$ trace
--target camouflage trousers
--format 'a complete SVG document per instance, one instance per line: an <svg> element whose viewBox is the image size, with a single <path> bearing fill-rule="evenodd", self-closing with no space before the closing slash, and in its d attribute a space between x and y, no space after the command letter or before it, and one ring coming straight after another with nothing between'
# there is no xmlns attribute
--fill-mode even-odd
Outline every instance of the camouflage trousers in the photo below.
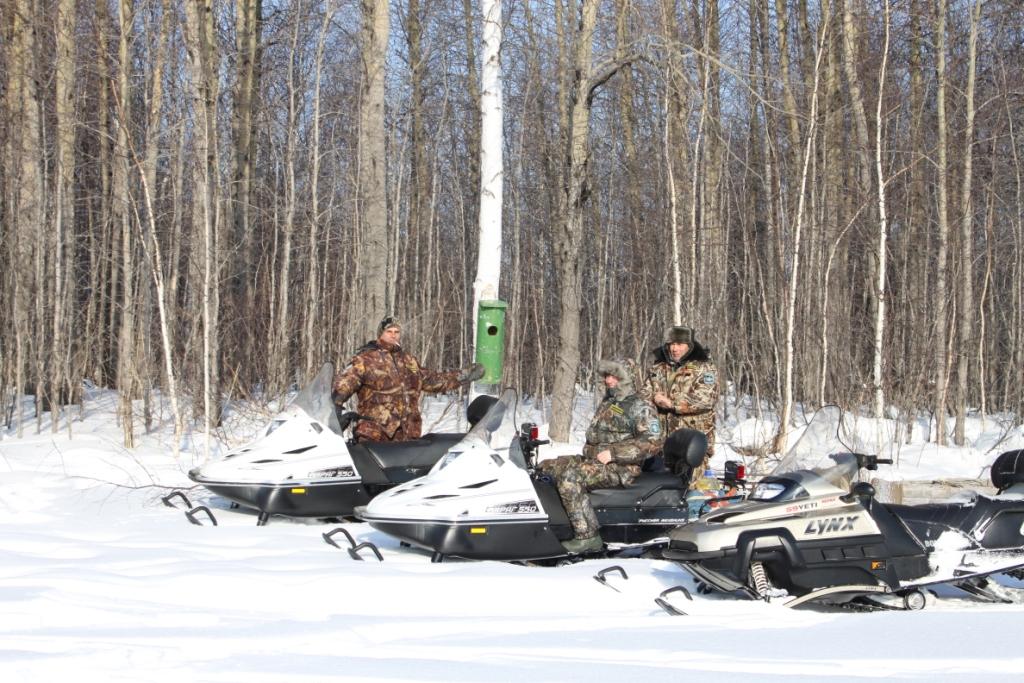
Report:
<svg viewBox="0 0 1024 683"><path fill-rule="evenodd" d="M593 459L580 456L560 456L555 459L541 462L540 468L554 478L556 487L575 534L576 538L590 538L598 535L599 525L596 515L586 494L593 489L629 486L641 470L638 466L613 463L602 464Z"/></svg>

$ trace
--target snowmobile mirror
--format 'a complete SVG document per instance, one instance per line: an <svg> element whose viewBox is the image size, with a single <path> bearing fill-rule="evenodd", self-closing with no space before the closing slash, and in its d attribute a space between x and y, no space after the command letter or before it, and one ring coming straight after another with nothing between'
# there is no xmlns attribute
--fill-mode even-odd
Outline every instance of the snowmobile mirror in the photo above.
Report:
<svg viewBox="0 0 1024 683"><path fill-rule="evenodd" d="M539 427L534 423L522 423L520 430L520 436L528 443L530 448L534 448L538 446L550 443L550 440L543 440L539 438Z"/></svg>
<svg viewBox="0 0 1024 683"><path fill-rule="evenodd" d="M843 503L851 503L856 501L860 502L867 507L876 494L876 490L870 483L864 482L858 482L851 487L850 493L840 498Z"/></svg>
<svg viewBox="0 0 1024 683"><path fill-rule="evenodd" d="M532 467L533 463L535 449L541 445L550 443L550 441L539 439L539 427L534 423L527 422L521 424L519 435L521 445L524 452L527 455L528 465Z"/></svg>
<svg viewBox="0 0 1024 683"><path fill-rule="evenodd" d="M733 485L736 483L745 479L745 465L733 460L727 460L724 465L723 480L728 484Z"/></svg>

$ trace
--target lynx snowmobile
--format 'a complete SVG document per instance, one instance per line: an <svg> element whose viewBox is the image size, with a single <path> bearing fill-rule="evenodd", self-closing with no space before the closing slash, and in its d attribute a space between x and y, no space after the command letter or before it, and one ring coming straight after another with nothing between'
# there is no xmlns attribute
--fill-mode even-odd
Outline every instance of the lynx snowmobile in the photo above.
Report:
<svg viewBox="0 0 1024 683"><path fill-rule="evenodd" d="M271 515L302 517L350 517L355 506L365 504L376 494L390 487L423 476L452 447L463 439L465 433L433 433L416 440L397 443L351 442L344 435L349 426L362 417L352 411L339 414L331 398L333 367L328 363L279 415L274 418L255 440L188 472L192 480L238 505L259 511L257 525L263 526ZM469 423L482 416L495 398L480 395L467 408Z"/></svg>
<svg viewBox="0 0 1024 683"><path fill-rule="evenodd" d="M992 497L974 493L967 500L914 506L879 503L870 482L856 481L860 470L892 462L846 449L839 432L844 422L838 408L825 408L815 416L800 439L768 476L763 477L744 502L709 514L670 533L670 542L663 557L676 561L697 578L699 588L767 599L788 594L790 607L812 602L918 609L926 606L925 588L947 585L988 602L1017 602L1024 594L994 580L997 574L1024 580L1024 451L1004 452L992 466L992 480L999 494Z"/></svg>
<svg viewBox="0 0 1024 683"><path fill-rule="evenodd" d="M507 389L483 419L422 478L390 489L356 511L356 516L376 528L409 544L432 551L435 562L447 557L531 562L569 556L560 541L573 539L573 530L553 482L535 469L538 446L549 442L538 438L535 424L515 425L516 393ZM607 546L606 554L616 554L630 548L655 547L667 541L667 532L690 517L690 505L686 498L687 471L682 477L667 472L642 472L629 487L594 490L589 496L600 524L600 533ZM706 436L694 430L679 430L668 439L666 449L674 449L691 468L701 464L706 448Z"/></svg>

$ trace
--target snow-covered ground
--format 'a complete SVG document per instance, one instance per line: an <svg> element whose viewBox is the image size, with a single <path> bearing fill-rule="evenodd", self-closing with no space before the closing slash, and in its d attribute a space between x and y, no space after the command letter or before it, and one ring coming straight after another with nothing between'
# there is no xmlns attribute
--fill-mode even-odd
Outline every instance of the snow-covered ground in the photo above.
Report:
<svg viewBox="0 0 1024 683"><path fill-rule="evenodd" d="M322 541L321 534L337 525L275 518L266 527L256 527L254 513L227 509L227 503L198 488L188 491L192 501L212 506L220 525L195 526L159 500L172 488L192 486L185 473L202 459L203 435L190 434L184 451L175 450L169 424L141 437L137 449L125 451L114 415L115 395L96 390L87 397L84 420L74 422L74 439L50 432L47 414L40 435L30 423L22 439L0 431L0 681L277 681L398 680L451 681L514 680L850 680L855 679L1022 680L1024 665L1019 636L1024 607L983 605L949 595L924 611L863 613L801 609L694 594L693 601L675 597L688 616L670 616L653 603L660 591L678 584L694 589L693 581L671 562L641 559L588 561L554 568L456 560L434 565L426 553L408 549L364 524L347 525L357 539L380 545L386 561L357 561ZM910 443L891 451L900 459L890 478L988 477L984 469L1000 451L1024 447L1024 431L1005 420L970 421L968 449L940 448L924 441L925 423L916 424ZM746 406L731 406L720 434L718 459L763 445L775 431L772 414L759 418ZM251 435L270 415L251 408L233 412L221 437L233 447ZM427 403L425 425L452 426L459 410L439 399ZM589 415L589 402L580 402L573 442L546 447L546 454L576 451ZM620 593L591 579L597 571L618 563L629 576L608 578Z"/></svg>

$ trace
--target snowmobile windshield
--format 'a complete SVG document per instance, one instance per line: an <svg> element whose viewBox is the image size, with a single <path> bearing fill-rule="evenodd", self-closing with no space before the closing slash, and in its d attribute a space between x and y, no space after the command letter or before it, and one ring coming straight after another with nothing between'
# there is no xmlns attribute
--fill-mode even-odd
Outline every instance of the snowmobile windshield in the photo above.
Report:
<svg viewBox="0 0 1024 683"><path fill-rule="evenodd" d="M506 389L484 415L457 444L449 449L448 453L438 464L438 468L442 469L463 453L477 449L487 449L493 451L507 451L507 445L516 435L514 414L518 394L512 389Z"/></svg>
<svg viewBox="0 0 1024 683"><path fill-rule="evenodd" d="M853 425L849 423L850 416L845 415L841 409L835 406L825 406L817 411L805 428L803 433L768 476L791 479L799 479L816 476L841 489L848 489L856 477L859 469L857 456L850 451L851 447L857 440Z"/></svg>
<svg viewBox="0 0 1024 683"><path fill-rule="evenodd" d="M299 408L312 418L322 424L327 426L336 433L340 434L341 432L337 417L335 405L331 398L334 373L332 364L326 362L312 381L299 391L291 403L289 407Z"/></svg>

